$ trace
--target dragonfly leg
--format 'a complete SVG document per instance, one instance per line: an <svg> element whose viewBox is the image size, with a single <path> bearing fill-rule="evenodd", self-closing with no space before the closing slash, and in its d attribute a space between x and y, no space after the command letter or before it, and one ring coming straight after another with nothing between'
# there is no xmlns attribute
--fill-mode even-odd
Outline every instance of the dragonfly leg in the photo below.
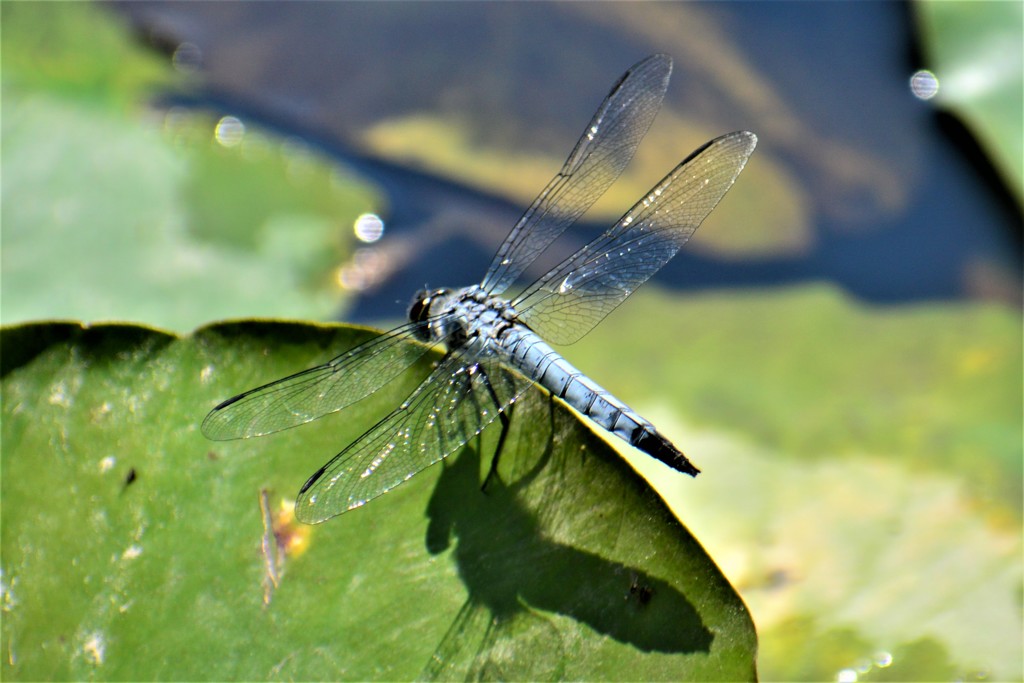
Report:
<svg viewBox="0 0 1024 683"><path fill-rule="evenodd" d="M497 476L498 463L511 423L511 414L514 407L514 403L506 409L499 412L498 416L501 423L501 431L496 449L492 458L488 473L485 478L480 489L485 492L493 477ZM487 374L481 367L480 371L483 383L487 390L496 407L500 407L501 403Z"/></svg>
<svg viewBox="0 0 1024 683"><path fill-rule="evenodd" d="M511 412L515 406L510 406L507 410L503 411L498 415L501 422L501 431L496 449L492 458L490 467L481 487L481 490L485 492L492 478L498 476L498 463L509 429L511 421Z"/></svg>

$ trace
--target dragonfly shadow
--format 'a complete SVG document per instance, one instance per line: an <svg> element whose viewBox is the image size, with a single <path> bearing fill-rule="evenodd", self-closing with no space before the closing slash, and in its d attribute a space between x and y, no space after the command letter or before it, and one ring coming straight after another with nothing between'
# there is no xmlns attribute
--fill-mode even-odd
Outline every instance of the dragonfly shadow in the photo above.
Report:
<svg viewBox="0 0 1024 683"><path fill-rule="evenodd" d="M597 552L557 540L557 528L570 528L594 519L594 508L573 510L574 501L559 495L559 487L587 485L566 480L567 468L585 467L593 463L555 449L554 440L549 438L547 447L526 472L508 483L503 460L501 475L491 478L485 492L480 491L481 448L467 447L443 471L428 505L427 549L437 555L453 546L453 558L470 596L434 656L429 677L434 678L461 660L479 675L534 678L559 677L559 646L573 637L572 630L546 615L560 615L574 620L581 631L590 630L645 652L676 653L709 652L713 637L693 605L676 586L639 568L614 559L614 541ZM616 523L607 517L595 536L616 537ZM510 655L510 643L516 643L531 669L522 671L523 662ZM480 645L467 655L467 643L475 640ZM503 652L504 664L497 664L495 651ZM545 501L535 511L533 501Z"/></svg>

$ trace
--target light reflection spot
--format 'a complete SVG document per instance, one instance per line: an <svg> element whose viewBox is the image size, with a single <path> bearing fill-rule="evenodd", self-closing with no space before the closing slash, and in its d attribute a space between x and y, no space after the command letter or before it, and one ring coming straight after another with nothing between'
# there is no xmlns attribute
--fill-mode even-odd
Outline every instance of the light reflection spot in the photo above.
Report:
<svg viewBox="0 0 1024 683"><path fill-rule="evenodd" d="M184 42L179 44L174 53L172 59L173 66L180 71L187 71L196 69L200 67L202 63L202 51L198 46L190 42Z"/></svg>
<svg viewBox="0 0 1024 683"><path fill-rule="evenodd" d="M60 382L52 388L49 398L49 403L52 405L57 405L65 408L70 406L71 402L70 398L66 394L66 388L63 382Z"/></svg>
<svg viewBox="0 0 1024 683"><path fill-rule="evenodd" d="M372 243L377 241L383 236L385 227L382 219L377 215L373 213L362 213L355 221L353 226L356 237L363 242L368 243Z"/></svg>
<svg viewBox="0 0 1024 683"><path fill-rule="evenodd" d="M16 577L7 581L1 568L0 570L0 609L4 612L11 612L17 606L19 602L14 593L14 589L19 580Z"/></svg>
<svg viewBox="0 0 1024 683"><path fill-rule="evenodd" d="M336 281L339 287L347 290L360 291L368 288L382 281L393 269L393 263L391 257L376 248L359 248L353 255L351 262L338 268L335 274Z"/></svg>
<svg viewBox="0 0 1024 683"><path fill-rule="evenodd" d="M225 116L220 119L215 128L215 139L221 145L228 148L234 147L241 143L245 134L245 126L240 119L233 116Z"/></svg>
<svg viewBox="0 0 1024 683"><path fill-rule="evenodd" d="M89 637L83 645L83 652L94 664L99 665L103 664L105 649L105 642L101 633L95 632Z"/></svg>
<svg viewBox="0 0 1024 683"><path fill-rule="evenodd" d="M910 86L912 94L919 99L924 100L928 100L934 97L939 91L939 82L937 78L931 71L925 70L919 70L910 77Z"/></svg>

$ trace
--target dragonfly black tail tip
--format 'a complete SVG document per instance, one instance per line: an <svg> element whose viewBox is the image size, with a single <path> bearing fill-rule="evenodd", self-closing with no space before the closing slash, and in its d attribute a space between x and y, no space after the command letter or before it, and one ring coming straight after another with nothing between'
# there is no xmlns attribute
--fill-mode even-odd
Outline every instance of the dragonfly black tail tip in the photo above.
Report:
<svg viewBox="0 0 1024 683"><path fill-rule="evenodd" d="M688 458L667 439L652 428L644 428L636 430L630 443L635 447L680 472L696 477L701 471L690 462Z"/></svg>

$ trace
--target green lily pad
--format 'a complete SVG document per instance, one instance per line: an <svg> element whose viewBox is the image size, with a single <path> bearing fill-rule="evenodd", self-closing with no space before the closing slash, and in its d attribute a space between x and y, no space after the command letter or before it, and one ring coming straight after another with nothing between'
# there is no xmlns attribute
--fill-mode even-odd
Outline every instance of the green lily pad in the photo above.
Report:
<svg viewBox="0 0 1024 683"><path fill-rule="evenodd" d="M257 322L208 327L185 339L139 327L46 323L2 329L2 638L4 679L386 679L475 677L529 679L753 679L756 641L750 615L715 565L642 478L562 405L537 393L517 404L497 475L483 492L480 485L497 441L494 427L464 449L367 506L312 528L291 521L285 505L312 471L400 401L416 373L335 416L269 437L239 442L208 442L198 430L205 412L227 396L325 359L369 336L363 329Z"/></svg>

